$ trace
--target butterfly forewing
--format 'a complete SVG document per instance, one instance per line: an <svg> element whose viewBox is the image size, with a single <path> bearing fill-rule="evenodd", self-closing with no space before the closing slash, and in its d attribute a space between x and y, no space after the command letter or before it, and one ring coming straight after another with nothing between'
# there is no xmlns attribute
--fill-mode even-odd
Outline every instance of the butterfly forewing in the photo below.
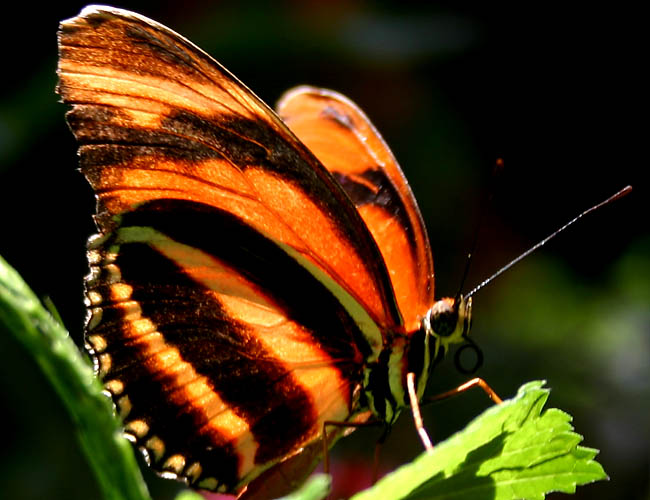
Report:
<svg viewBox="0 0 650 500"><path fill-rule="evenodd" d="M389 327L400 323L385 266L372 239L338 184L270 109L213 59L171 30L139 16L114 9L87 8L79 17L61 23L58 91L66 102L74 105L67 118L80 144L81 168L98 195L98 225L103 232L113 228L116 216L153 197L194 200L224 209L292 251L307 267L313 266L344 291L336 290L342 301L349 302L348 295L363 306L377 324Z"/></svg>
<svg viewBox="0 0 650 500"><path fill-rule="evenodd" d="M287 92L278 102L278 114L298 137L316 156L340 183L357 208L378 245L390 272L390 277L407 332L417 330L423 317L433 302L433 263L427 235L416 201L400 168L388 147L362 111L345 97L333 91L304 86Z"/></svg>

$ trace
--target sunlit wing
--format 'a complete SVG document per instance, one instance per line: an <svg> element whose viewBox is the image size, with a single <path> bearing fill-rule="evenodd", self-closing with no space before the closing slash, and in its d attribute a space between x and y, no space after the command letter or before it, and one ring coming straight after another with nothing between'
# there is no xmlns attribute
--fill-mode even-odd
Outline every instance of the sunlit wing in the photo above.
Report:
<svg viewBox="0 0 650 500"><path fill-rule="evenodd" d="M297 136L316 156L340 183L357 208L378 245L389 270L392 284L407 331L418 330L422 318L433 304L433 263L426 230L415 199L405 177L390 150L363 112L347 98L333 91L304 86L288 91L279 101L277 110L282 119Z"/></svg>
<svg viewBox="0 0 650 500"><path fill-rule="evenodd" d="M96 193L98 235L89 242L91 273L86 282L89 314L86 337L99 373L125 421L127 433L147 452L154 467L204 488L234 491L274 463L286 459L318 439L325 419L342 421L353 417L355 392L362 380L363 363L375 360L382 347L384 330L402 328L401 320L386 267L375 241L340 185L272 111L215 61L183 38L153 21L116 9L91 7L61 25L58 93L72 106L67 119L79 143L81 169Z"/></svg>
<svg viewBox="0 0 650 500"><path fill-rule="evenodd" d="M362 317L368 313L377 325L388 327L401 324L383 260L359 216L336 181L273 112L222 66L181 36L148 19L121 10L89 7L78 17L61 23L58 91L66 103L74 104L67 119L80 144L81 168L98 195L97 224L103 233L115 227L115 216L153 198L195 200L229 212L287 249L305 267L310 267L351 310L355 302L364 306L356 311L359 322L371 323ZM374 342L382 341L376 331Z"/></svg>

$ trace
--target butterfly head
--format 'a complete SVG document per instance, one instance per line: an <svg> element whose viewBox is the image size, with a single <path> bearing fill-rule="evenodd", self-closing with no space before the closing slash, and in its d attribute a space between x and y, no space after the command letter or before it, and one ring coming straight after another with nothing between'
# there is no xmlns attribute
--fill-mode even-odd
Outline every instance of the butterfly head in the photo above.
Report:
<svg viewBox="0 0 650 500"><path fill-rule="evenodd" d="M453 344L464 344L475 348L479 357L475 367L470 370L463 369L458 358L458 354L462 348L457 353L456 365L465 373L473 372L481 363L480 352L470 340L468 335L471 324L471 316L472 300L459 295L457 298L446 298L436 301L422 321L422 327L410 339L407 349L406 368L402 370L402 376L412 371L416 376L416 391L418 399L422 398L428 379L429 373L434 364L447 354L449 347ZM408 405L405 379L403 379L404 403Z"/></svg>
<svg viewBox="0 0 650 500"><path fill-rule="evenodd" d="M406 381L407 373L415 373L415 390L418 400L422 398L424 393L432 366L446 354L452 344L463 344L473 346L468 337L471 321L471 299L460 296L456 298L446 298L436 302L424 318L420 329L407 339L402 337L396 337L392 345L381 356L374 374L370 374L366 388L371 409L379 418L391 423L395 420L401 409L410 405ZM381 382L382 356L386 355L388 389ZM393 397L385 397L390 392ZM472 372L463 368L463 372ZM480 358L480 351L476 353Z"/></svg>
<svg viewBox="0 0 650 500"><path fill-rule="evenodd" d="M456 298L444 298L434 303L424 320L424 327L426 332L434 342L434 348L432 354L433 360L437 357L441 348L443 355L447 353L450 345L465 342L468 338L469 331L471 326L471 321L472 299L460 295Z"/></svg>

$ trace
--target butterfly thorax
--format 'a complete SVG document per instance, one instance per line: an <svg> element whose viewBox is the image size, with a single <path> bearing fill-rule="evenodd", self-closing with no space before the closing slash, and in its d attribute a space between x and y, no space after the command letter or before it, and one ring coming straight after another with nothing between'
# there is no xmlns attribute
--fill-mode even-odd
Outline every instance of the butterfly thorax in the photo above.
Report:
<svg viewBox="0 0 650 500"><path fill-rule="evenodd" d="M445 355L452 344L465 342L471 325L471 298L467 300L462 297L458 299L446 298L437 301L423 319L419 329L409 334L394 335L391 341L384 348L376 361L368 365L364 379L364 396L370 409L377 419L391 426L395 421L403 408L410 406L406 381L408 373L414 373L416 390L418 401L423 396L434 360Z"/></svg>

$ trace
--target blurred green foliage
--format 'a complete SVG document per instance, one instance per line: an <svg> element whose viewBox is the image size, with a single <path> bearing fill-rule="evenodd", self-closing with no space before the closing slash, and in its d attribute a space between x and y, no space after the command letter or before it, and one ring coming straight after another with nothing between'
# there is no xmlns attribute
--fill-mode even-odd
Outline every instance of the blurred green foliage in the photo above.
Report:
<svg viewBox="0 0 650 500"><path fill-rule="evenodd" d="M92 469L102 492L102 498L106 500L145 500L149 498L145 483L142 479L130 445L121 435L119 420L114 417L112 405L103 393L103 386L94 375L92 367L82 355L65 328L54 315L47 311L22 279L0 256L0 322L30 354L61 400L75 426L74 436L85 454L86 461Z"/></svg>

